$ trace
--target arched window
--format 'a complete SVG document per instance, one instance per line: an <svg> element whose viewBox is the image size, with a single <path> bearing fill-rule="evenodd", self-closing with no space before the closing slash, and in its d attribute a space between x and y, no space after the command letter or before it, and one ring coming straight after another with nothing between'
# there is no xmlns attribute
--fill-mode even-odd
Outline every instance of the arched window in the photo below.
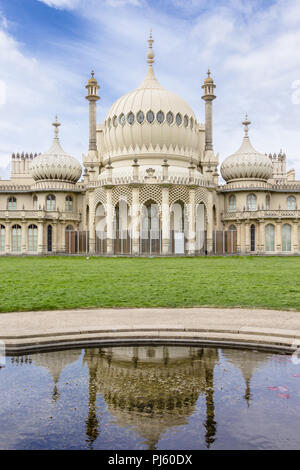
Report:
<svg viewBox="0 0 300 470"><path fill-rule="evenodd" d="M296 198L293 196L289 196L287 200L287 206L288 210L295 210L296 208Z"/></svg>
<svg viewBox="0 0 300 470"><path fill-rule="evenodd" d="M274 252L275 250L275 226L272 224L267 224L265 230L265 248L266 252Z"/></svg>
<svg viewBox="0 0 300 470"><path fill-rule="evenodd" d="M284 224L282 227L282 251L288 252L291 251L291 226L288 224Z"/></svg>
<svg viewBox="0 0 300 470"><path fill-rule="evenodd" d="M68 225L65 230L68 231L74 231L74 227L72 225Z"/></svg>
<svg viewBox="0 0 300 470"><path fill-rule="evenodd" d="M255 251L255 226L256 225L252 224L250 230L250 236L251 244L250 249L252 252Z"/></svg>
<svg viewBox="0 0 300 470"><path fill-rule="evenodd" d="M47 231L47 246L48 252L52 252L52 227L53 226L49 225Z"/></svg>
<svg viewBox="0 0 300 470"><path fill-rule="evenodd" d="M11 239L11 244L12 252L20 252L21 250L21 226L20 226L16 224L12 226Z"/></svg>
<svg viewBox="0 0 300 470"><path fill-rule="evenodd" d="M31 252L37 252L37 245L38 229L36 225L31 224L28 228L28 251Z"/></svg>
<svg viewBox="0 0 300 470"><path fill-rule="evenodd" d="M65 210L68 212L72 212L73 208L73 200L71 196L66 196L65 203Z"/></svg>
<svg viewBox="0 0 300 470"><path fill-rule="evenodd" d="M269 210L270 208L270 195L267 195L266 198L266 210Z"/></svg>
<svg viewBox="0 0 300 470"><path fill-rule="evenodd" d="M185 219L184 214L184 204L180 201L178 201L172 205L171 210L171 230L174 230L174 232L184 232Z"/></svg>
<svg viewBox="0 0 300 470"><path fill-rule="evenodd" d="M56 199L54 195L48 195L46 199L46 210L49 211L53 211L55 210L56 200Z"/></svg>
<svg viewBox="0 0 300 470"><path fill-rule="evenodd" d="M4 225L0 225L0 252L4 252L5 250L5 227Z"/></svg>
<svg viewBox="0 0 300 470"><path fill-rule="evenodd" d="M233 195L232 194L229 198L229 211L235 211L236 209L236 197Z"/></svg>
<svg viewBox="0 0 300 470"><path fill-rule="evenodd" d="M120 200L115 207L114 224L114 230L125 236L125 231L126 233L129 227L129 208L127 202L123 200Z"/></svg>
<svg viewBox="0 0 300 470"><path fill-rule="evenodd" d="M96 233L97 232L102 233L106 232L106 219L105 208L103 204L101 203L99 203L96 209L95 218Z"/></svg>
<svg viewBox="0 0 300 470"><path fill-rule="evenodd" d="M15 197L10 197L8 200L8 210L16 210L16 207L17 201Z"/></svg>
<svg viewBox="0 0 300 470"><path fill-rule="evenodd" d="M230 225L229 227L229 231L236 231L237 230L235 225Z"/></svg>
<svg viewBox="0 0 300 470"><path fill-rule="evenodd" d="M255 194L249 194L247 198L247 206L249 211L255 211L256 209L256 203L257 199Z"/></svg>
<svg viewBox="0 0 300 470"><path fill-rule="evenodd" d="M33 197L33 209L36 210L38 209L38 199L36 195Z"/></svg>
<svg viewBox="0 0 300 470"><path fill-rule="evenodd" d="M160 227L159 214L159 208L157 203L150 201L149 201L144 205L142 207L142 228L143 232L158 232ZM146 238L148 235L148 233L146 233Z"/></svg>

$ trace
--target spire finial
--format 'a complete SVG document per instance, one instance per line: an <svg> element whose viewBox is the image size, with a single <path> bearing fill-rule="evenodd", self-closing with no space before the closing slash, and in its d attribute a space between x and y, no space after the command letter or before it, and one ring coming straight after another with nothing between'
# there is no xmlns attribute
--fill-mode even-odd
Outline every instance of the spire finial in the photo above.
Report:
<svg viewBox="0 0 300 470"><path fill-rule="evenodd" d="M155 55L153 51L152 46L154 41L152 37L152 29L150 29L150 33L148 41L149 47L147 55L147 61L150 67L154 63L154 59Z"/></svg>
<svg viewBox="0 0 300 470"><path fill-rule="evenodd" d="M94 78L95 73L93 69L91 72L92 79L93 78Z"/></svg>
<svg viewBox="0 0 300 470"><path fill-rule="evenodd" d="M52 124L54 127L55 138L58 139L58 134L59 130L58 129L61 124L58 122L58 118L56 114L55 119L55 120Z"/></svg>
<svg viewBox="0 0 300 470"><path fill-rule="evenodd" d="M246 112L245 119L242 123L245 127L244 131L245 133L245 137L248 137L248 127L251 123L248 119L248 113L247 114Z"/></svg>
<svg viewBox="0 0 300 470"><path fill-rule="evenodd" d="M207 75L209 78L211 74L210 68L208 68Z"/></svg>

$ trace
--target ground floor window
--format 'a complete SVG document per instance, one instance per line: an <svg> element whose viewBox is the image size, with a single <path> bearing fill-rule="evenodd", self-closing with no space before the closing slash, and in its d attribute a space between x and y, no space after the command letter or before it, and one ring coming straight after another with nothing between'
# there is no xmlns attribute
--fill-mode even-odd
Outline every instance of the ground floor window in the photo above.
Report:
<svg viewBox="0 0 300 470"><path fill-rule="evenodd" d="M0 252L4 252L5 250L5 227L4 225L0 225Z"/></svg>
<svg viewBox="0 0 300 470"><path fill-rule="evenodd" d="M52 227L53 226L49 225L47 231L47 246L48 252L51 252L52 250Z"/></svg>
<svg viewBox="0 0 300 470"><path fill-rule="evenodd" d="M255 226L256 225L252 224L250 229L251 241L251 251L255 251Z"/></svg>
<svg viewBox="0 0 300 470"><path fill-rule="evenodd" d="M28 251L31 252L36 252L37 250L37 243L38 231L37 226L33 225L30 225L28 229Z"/></svg>
<svg viewBox="0 0 300 470"><path fill-rule="evenodd" d="M266 250L267 252L271 252L275 251L275 228L273 224L269 224L266 226L265 233L265 244Z"/></svg>
<svg viewBox="0 0 300 470"><path fill-rule="evenodd" d="M288 224L284 224L282 227L282 251L291 251L291 226Z"/></svg>
<svg viewBox="0 0 300 470"><path fill-rule="evenodd" d="M18 225L13 225L12 229L11 238L12 252L20 252L21 250L21 227Z"/></svg>

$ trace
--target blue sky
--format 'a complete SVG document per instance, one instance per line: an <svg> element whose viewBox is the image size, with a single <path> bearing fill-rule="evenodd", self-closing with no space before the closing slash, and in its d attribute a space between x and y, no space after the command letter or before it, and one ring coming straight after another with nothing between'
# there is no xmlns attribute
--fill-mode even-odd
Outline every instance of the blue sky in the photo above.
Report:
<svg viewBox="0 0 300 470"><path fill-rule="evenodd" d="M103 122L107 111L117 98L140 85L146 71L146 54L149 29L153 28L156 74L162 85L185 98L195 111L199 122L204 122L204 104L201 99L201 86L209 66L217 86L217 99L214 103L214 150L220 153L220 161L238 148L242 137L242 121L246 110L252 122L250 133L253 145L261 152L278 152L281 148L287 153L289 166L295 168L298 179L300 172L300 0L67 0L0 0L0 168L3 177L12 152L43 152L50 146L52 135L51 123L56 113L62 123L61 138L64 149L80 160L88 145L88 105L85 99L85 87L91 68L95 69L100 86L101 100L98 105L98 122Z"/></svg>

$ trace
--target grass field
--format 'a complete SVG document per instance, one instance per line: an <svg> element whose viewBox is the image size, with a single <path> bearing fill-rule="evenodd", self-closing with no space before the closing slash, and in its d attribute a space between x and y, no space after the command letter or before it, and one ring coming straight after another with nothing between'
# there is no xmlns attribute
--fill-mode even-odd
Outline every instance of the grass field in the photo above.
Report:
<svg viewBox="0 0 300 470"><path fill-rule="evenodd" d="M300 310L300 257L262 257L166 258L106 258L62 257L0 258L0 312L35 310L78 308L83 307L181 307L204 306L229 307L234 306Z"/></svg>

